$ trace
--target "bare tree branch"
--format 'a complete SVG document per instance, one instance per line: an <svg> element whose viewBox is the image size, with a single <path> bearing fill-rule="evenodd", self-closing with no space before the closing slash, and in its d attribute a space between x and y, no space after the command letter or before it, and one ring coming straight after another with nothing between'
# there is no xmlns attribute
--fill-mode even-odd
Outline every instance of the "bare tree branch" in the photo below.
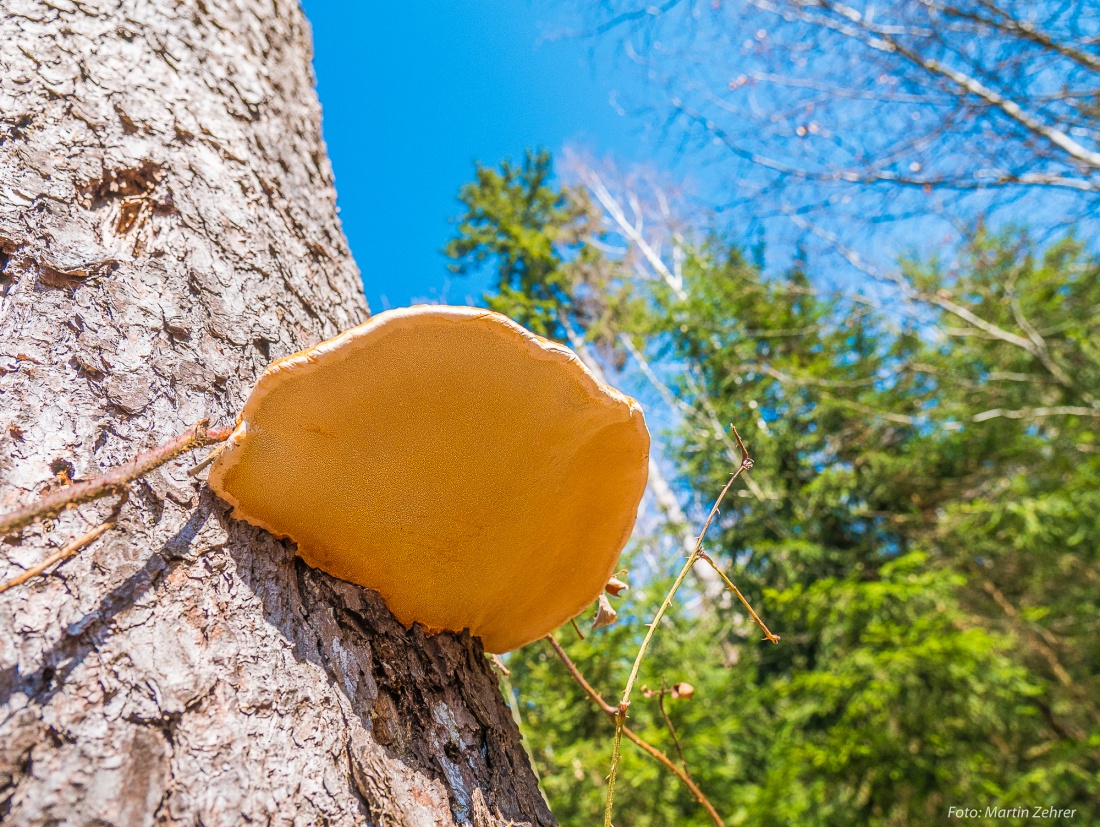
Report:
<svg viewBox="0 0 1100 827"><path fill-rule="evenodd" d="M971 421L977 423L1000 417L1011 419L1021 419L1038 418L1052 416L1076 416L1100 418L1100 409L1077 406L1053 406L1013 410L997 408L978 413L971 417Z"/></svg>
<svg viewBox="0 0 1100 827"><path fill-rule="evenodd" d="M980 4L995 15L997 19L983 16L957 6L933 4L928 0L921 0L924 4L942 10L945 14L968 20L1019 36L1070 59L1082 66L1100 72L1100 58L1066 44L1055 41L1051 36L1041 31L1028 21L1016 19L992 3L980 0Z"/></svg>

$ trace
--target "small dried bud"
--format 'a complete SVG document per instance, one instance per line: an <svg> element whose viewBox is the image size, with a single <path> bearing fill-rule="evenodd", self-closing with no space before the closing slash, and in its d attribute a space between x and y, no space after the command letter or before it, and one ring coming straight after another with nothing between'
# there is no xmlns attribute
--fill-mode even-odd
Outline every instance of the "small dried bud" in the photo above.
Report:
<svg viewBox="0 0 1100 827"><path fill-rule="evenodd" d="M623 591L627 590L631 587L625 582L615 577L610 578L605 587L605 592L616 597Z"/></svg>
<svg viewBox="0 0 1100 827"><path fill-rule="evenodd" d="M684 682L672 685L670 694L675 699L689 699L693 697L695 690L691 684Z"/></svg>
<svg viewBox="0 0 1100 827"><path fill-rule="evenodd" d="M600 594L598 600L596 617L593 622L593 630L610 625L615 622L617 618L617 614L610 602L605 594Z"/></svg>

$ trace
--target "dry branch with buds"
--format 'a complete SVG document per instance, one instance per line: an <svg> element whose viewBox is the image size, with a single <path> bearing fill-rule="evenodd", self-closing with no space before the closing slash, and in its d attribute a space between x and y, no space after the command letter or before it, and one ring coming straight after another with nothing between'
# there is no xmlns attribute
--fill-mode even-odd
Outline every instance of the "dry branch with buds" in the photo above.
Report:
<svg viewBox="0 0 1100 827"><path fill-rule="evenodd" d="M780 638L769 630L741 593L704 552L702 546L704 538L734 482L745 472L752 468L753 463L736 428L731 425L731 430L740 451L740 464L720 492L700 532L694 548L648 627L636 657L618 707L615 711L616 729L612 752L611 768L608 777L608 787L603 827L611 827L615 783L620 752L621 737L624 732L631 692L638 676L642 662L657 628L688 573L699 559L705 559L719 574L730 589L734 591L748 610L753 620L763 631L765 640L777 644Z"/></svg>

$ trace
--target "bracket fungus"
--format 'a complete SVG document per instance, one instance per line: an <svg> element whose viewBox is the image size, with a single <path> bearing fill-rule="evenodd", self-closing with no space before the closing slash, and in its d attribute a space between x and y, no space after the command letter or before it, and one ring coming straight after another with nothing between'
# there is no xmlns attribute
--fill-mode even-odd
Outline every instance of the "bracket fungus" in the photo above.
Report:
<svg viewBox="0 0 1100 827"><path fill-rule="evenodd" d="M384 312L333 339L273 363L261 375L208 479L214 491L233 506L234 516L295 542L304 561L337 577L376 590L406 627L418 622L430 632L470 629L492 653L506 652L537 639L581 612L601 594L631 533L647 479L649 435L638 403L599 382L570 349L533 334L503 315L477 308L419 306Z"/></svg>

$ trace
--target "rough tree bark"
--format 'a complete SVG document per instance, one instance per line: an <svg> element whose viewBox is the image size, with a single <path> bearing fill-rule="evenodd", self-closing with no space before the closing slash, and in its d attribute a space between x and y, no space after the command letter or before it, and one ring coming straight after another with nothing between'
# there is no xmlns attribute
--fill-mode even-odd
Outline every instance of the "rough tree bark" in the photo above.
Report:
<svg viewBox="0 0 1100 827"><path fill-rule="evenodd" d="M230 425L257 374L270 360L316 342L365 319L368 310L336 216L331 173L320 136L307 26L295 2L277 0L0 0L0 510L7 511L65 477L84 478L118 464L207 415L215 426ZM0 820L12 824L325 824L440 825L553 824L479 642L457 634L429 638L399 626L374 594L311 570L295 558L292 546L228 518L225 506L185 473L186 461L160 469L134 488L119 527L53 573L0 595ZM0 541L0 580L16 574L103 518L111 506L104 501Z"/></svg>

